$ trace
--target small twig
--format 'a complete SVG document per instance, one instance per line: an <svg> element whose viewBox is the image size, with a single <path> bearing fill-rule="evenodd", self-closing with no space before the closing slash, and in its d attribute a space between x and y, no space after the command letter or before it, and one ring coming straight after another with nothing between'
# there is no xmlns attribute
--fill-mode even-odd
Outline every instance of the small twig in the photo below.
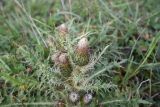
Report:
<svg viewBox="0 0 160 107"><path fill-rule="evenodd" d="M137 92L138 94L140 87L141 89L142 84L146 83L147 82L152 80L148 79L146 80L141 82L138 88L137 87Z"/></svg>

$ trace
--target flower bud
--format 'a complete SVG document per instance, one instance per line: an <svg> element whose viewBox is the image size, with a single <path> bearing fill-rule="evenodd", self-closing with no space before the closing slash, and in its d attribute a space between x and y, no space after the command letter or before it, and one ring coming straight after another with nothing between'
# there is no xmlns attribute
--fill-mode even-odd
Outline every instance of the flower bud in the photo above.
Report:
<svg viewBox="0 0 160 107"><path fill-rule="evenodd" d="M82 38L78 43L77 47L79 51L84 51L84 52L88 51L89 46L87 38Z"/></svg>
<svg viewBox="0 0 160 107"><path fill-rule="evenodd" d="M65 36L68 32L68 29L66 25L65 24L61 24L61 25L57 27L58 31L61 36Z"/></svg>
<svg viewBox="0 0 160 107"><path fill-rule="evenodd" d="M66 53L59 53L61 52L57 53L54 55L53 55L52 59L55 63L60 69L61 73L64 77L69 77L72 71L72 67L71 66L68 58Z"/></svg>
<svg viewBox="0 0 160 107"><path fill-rule="evenodd" d="M80 97L78 93L76 92L72 92L70 93L69 94L69 100L73 103L75 104L79 101Z"/></svg>
<svg viewBox="0 0 160 107"><path fill-rule="evenodd" d="M32 74L33 70L32 66L27 66L26 71L26 72L30 74L31 72Z"/></svg>
<svg viewBox="0 0 160 107"><path fill-rule="evenodd" d="M76 57L75 55L74 61L77 65L82 66L86 65L87 63L88 65L89 59L89 46L87 38L83 38L78 42L77 47L75 51Z"/></svg>
<svg viewBox="0 0 160 107"><path fill-rule="evenodd" d="M65 107L65 103L61 100L59 100L58 102L57 100L55 107Z"/></svg>
<svg viewBox="0 0 160 107"><path fill-rule="evenodd" d="M83 98L83 103L86 105L91 103L93 99L93 97L91 93L87 93L89 94L85 94Z"/></svg>

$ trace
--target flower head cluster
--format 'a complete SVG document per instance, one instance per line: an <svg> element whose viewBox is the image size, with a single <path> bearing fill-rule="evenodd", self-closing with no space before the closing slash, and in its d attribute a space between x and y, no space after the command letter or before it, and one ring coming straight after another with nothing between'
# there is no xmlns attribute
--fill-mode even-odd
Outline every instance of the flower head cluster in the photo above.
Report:
<svg viewBox="0 0 160 107"><path fill-rule="evenodd" d="M69 77L71 73L72 69L71 65L67 56L67 53L63 53L60 52L56 53L56 54L52 56L52 60L56 63L55 64L59 66L61 72L64 77Z"/></svg>

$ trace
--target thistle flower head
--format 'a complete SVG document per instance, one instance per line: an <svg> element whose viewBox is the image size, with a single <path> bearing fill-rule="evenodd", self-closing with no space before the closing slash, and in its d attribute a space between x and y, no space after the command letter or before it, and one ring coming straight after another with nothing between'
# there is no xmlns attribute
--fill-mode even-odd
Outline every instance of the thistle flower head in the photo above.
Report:
<svg viewBox="0 0 160 107"><path fill-rule="evenodd" d="M52 56L52 59L55 63L60 69L61 72L64 77L66 77L70 76L71 72L72 72L72 68L70 64L69 60L66 53L63 53L60 52L56 53L56 54Z"/></svg>
<svg viewBox="0 0 160 107"><path fill-rule="evenodd" d="M83 52L88 52L89 46L87 38L83 38L78 42L77 46L77 50Z"/></svg>
<svg viewBox="0 0 160 107"><path fill-rule="evenodd" d="M87 38L83 38L78 42L77 47L75 51L74 62L74 63L80 66L84 66L84 65L88 64L89 60L89 46Z"/></svg>
<svg viewBox="0 0 160 107"><path fill-rule="evenodd" d="M58 30L61 36L62 34L64 36L67 32L68 34L68 29L66 25L65 24L61 24L61 25L57 27Z"/></svg>
<svg viewBox="0 0 160 107"><path fill-rule="evenodd" d="M59 60L59 57L61 53L59 52L56 53L51 56L51 60L56 64L58 64Z"/></svg>
<svg viewBox="0 0 160 107"><path fill-rule="evenodd" d="M71 92L69 95L69 100L73 103L75 103L79 101L80 97L78 93L76 92Z"/></svg>
<svg viewBox="0 0 160 107"><path fill-rule="evenodd" d="M61 100L58 100L60 101L57 101L55 106L58 107L65 107L65 103Z"/></svg>
<svg viewBox="0 0 160 107"><path fill-rule="evenodd" d="M61 53L63 54L60 54L59 58L59 62L64 64L67 63L68 63L68 61L67 54L65 53Z"/></svg>
<svg viewBox="0 0 160 107"><path fill-rule="evenodd" d="M69 62L67 56L67 55L68 54L59 52L55 54L54 54L51 59L57 64L64 64Z"/></svg>
<svg viewBox="0 0 160 107"><path fill-rule="evenodd" d="M92 101L93 97L92 94L88 93L89 94L85 94L83 98L83 100L84 104L88 104Z"/></svg>

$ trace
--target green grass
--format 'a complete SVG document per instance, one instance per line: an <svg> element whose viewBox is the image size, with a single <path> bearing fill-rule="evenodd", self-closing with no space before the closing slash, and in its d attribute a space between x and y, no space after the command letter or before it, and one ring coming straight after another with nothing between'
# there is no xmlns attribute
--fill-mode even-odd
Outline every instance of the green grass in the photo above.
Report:
<svg viewBox="0 0 160 107"><path fill-rule="evenodd" d="M102 107L100 106L109 107L160 107L160 74L159 70L160 62L160 43L160 24L159 26L160 18L160 0L80 0L4 0L0 1L0 107L19 107L23 106L26 107L41 107L55 106L58 101L63 101L66 107L76 106L79 107ZM88 38L89 44L90 59L87 65L83 66L78 66L74 59L77 55L75 51L76 50L78 41L84 37ZM64 78L61 70L52 59L51 57L59 51L67 54L68 59L72 68L71 76ZM83 97L85 93L96 93L90 105L83 105L82 99L76 104L72 104L69 100L68 96L71 91L79 92L80 96ZM56 27L64 23L68 26L69 32L63 37L57 29ZM81 61L86 59L77 59ZM64 69L66 72L68 69Z"/></svg>

